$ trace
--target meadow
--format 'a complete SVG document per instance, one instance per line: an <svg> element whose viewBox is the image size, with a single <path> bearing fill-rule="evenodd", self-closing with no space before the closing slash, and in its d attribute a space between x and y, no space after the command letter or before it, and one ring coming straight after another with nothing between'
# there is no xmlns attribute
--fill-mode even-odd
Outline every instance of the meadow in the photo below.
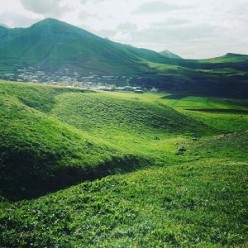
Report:
<svg viewBox="0 0 248 248"><path fill-rule="evenodd" d="M105 92L32 84L24 84L1 81L0 86L0 218L0 247L240 247L248 247L248 194L247 190L248 174L248 101L239 99L196 96L173 95L166 92L137 94L132 92Z"/></svg>

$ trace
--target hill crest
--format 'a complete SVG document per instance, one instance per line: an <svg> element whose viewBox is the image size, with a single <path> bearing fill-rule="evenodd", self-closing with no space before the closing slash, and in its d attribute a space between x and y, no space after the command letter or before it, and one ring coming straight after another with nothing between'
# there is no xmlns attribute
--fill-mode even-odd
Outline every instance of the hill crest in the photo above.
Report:
<svg viewBox="0 0 248 248"><path fill-rule="evenodd" d="M164 50L160 52L160 54L168 58L178 59L182 59L182 57L180 57L180 56L176 54L171 52L172 51L166 50Z"/></svg>

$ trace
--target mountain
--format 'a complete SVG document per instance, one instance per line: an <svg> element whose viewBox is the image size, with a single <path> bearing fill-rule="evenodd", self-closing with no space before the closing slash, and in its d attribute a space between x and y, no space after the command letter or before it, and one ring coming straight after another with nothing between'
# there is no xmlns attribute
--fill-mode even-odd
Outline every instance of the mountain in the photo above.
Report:
<svg viewBox="0 0 248 248"><path fill-rule="evenodd" d="M228 53L223 56L218 57L210 59L205 60L205 62L220 63L232 63L243 62L247 62L248 60L248 56L243 54Z"/></svg>
<svg viewBox="0 0 248 248"><path fill-rule="evenodd" d="M7 25L0 23L0 27L10 28L7 26Z"/></svg>
<svg viewBox="0 0 248 248"><path fill-rule="evenodd" d="M129 84L143 86L149 88L154 87L171 92L176 95L180 94L189 95L219 96L243 98L248 97L248 76L247 72L248 68L248 56L235 54L230 53L220 57L206 60L190 60L182 59L178 56L168 51L164 51L160 53L150 50L131 46L111 41L112 40L102 38L87 31L64 22L49 18L35 24L28 28L10 28L0 27L0 77L4 77L8 73L16 73L19 68L26 68L31 67L54 75L66 70L77 75L81 78L85 76L98 75L100 83L103 76L111 76L116 79L110 82L118 85ZM17 76L10 80L18 80Z"/></svg>
<svg viewBox="0 0 248 248"><path fill-rule="evenodd" d="M164 50L160 52L160 54L168 58L179 59L183 59L181 57L173 53L168 50Z"/></svg>
<svg viewBox="0 0 248 248"><path fill-rule="evenodd" d="M0 31L0 55L2 63L8 61L13 64L24 65L30 65L42 68L49 71L55 71L62 68L68 68L81 73L86 74L91 72L103 75L118 75L122 73L126 75L136 74L152 70L146 66L145 61L150 61L158 63L162 63L166 62L166 58L156 52L144 49L139 49L134 47L113 42L107 39L102 38L72 25L52 19L46 19L28 28L22 29L10 29L2 28Z"/></svg>

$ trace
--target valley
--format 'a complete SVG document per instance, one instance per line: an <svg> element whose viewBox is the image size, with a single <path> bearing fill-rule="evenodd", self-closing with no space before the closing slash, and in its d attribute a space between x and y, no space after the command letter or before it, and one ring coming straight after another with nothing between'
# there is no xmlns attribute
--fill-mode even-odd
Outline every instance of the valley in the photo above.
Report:
<svg viewBox="0 0 248 248"><path fill-rule="evenodd" d="M201 95L183 91L179 92L161 91L157 93L147 91L143 94L121 91L102 91L63 87L32 83L11 82L1 80L0 85L0 178L0 247L244 247L248 245L247 226L248 134L248 100L243 98Z"/></svg>
<svg viewBox="0 0 248 248"><path fill-rule="evenodd" d="M91 87L90 82L94 85L114 85L118 87L127 85L138 86L149 89L155 88L175 94L193 95L198 96L238 98L248 98L247 82L248 55L229 53L222 56L210 59L195 60L191 59L184 59L168 51L158 52L112 41L101 37L73 25L51 18L47 18L27 28L8 28L0 25L0 78L12 81L57 84L66 86L85 85Z"/></svg>
<svg viewBox="0 0 248 248"><path fill-rule="evenodd" d="M101 37L76 26L50 17L25 28L11 28L0 24L0 244L0 248L49 247L67 248L88 247L155 247L248 247L248 190L248 55L230 53L210 59L185 59L167 50L160 52L120 43ZM173 19L168 19L168 23L173 23ZM166 37L167 42L173 37ZM206 47L201 43L201 50Z"/></svg>

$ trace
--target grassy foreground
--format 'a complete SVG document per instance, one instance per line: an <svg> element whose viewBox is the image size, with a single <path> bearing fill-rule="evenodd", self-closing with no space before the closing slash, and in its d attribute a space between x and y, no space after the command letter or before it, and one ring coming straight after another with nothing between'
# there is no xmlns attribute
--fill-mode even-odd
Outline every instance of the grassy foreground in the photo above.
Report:
<svg viewBox="0 0 248 248"><path fill-rule="evenodd" d="M73 89L25 84L0 82L0 140L0 247L246 247L248 243L247 202L248 162L248 128L247 101L220 98L184 97L173 96L163 93L137 95L133 93L90 92Z"/></svg>

